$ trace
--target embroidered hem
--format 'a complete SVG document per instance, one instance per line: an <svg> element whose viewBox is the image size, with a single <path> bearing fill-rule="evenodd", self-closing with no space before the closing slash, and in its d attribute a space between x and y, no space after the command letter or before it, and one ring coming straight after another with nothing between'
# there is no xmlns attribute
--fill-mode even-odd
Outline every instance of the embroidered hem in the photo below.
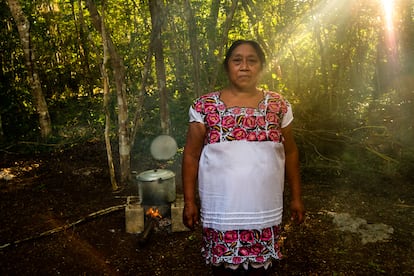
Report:
<svg viewBox="0 0 414 276"><path fill-rule="evenodd" d="M278 243L280 234L280 226L274 226L258 230L241 230L221 231L210 228L203 228L203 242L202 253L206 260L206 264L211 264L216 266L223 265L232 269L236 269L242 265L246 270L249 265L255 268L264 267L267 269L271 264L273 259L281 259L282 257Z"/></svg>

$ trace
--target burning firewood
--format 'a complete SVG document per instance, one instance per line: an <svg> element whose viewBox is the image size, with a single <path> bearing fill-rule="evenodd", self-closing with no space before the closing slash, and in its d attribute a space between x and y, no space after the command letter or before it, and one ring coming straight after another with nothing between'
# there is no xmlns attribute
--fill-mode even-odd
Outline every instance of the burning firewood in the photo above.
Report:
<svg viewBox="0 0 414 276"><path fill-rule="evenodd" d="M158 209L156 208L151 208L153 207L149 208L146 212L147 217L158 218L160 218L161 220L162 217Z"/></svg>
<svg viewBox="0 0 414 276"><path fill-rule="evenodd" d="M158 209L150 207L146 212L146 218L144 230L140 237L138 241L139 245L143 246L147 243L152 233L154 228L157 226L159 221L162 217Z"/></svg>

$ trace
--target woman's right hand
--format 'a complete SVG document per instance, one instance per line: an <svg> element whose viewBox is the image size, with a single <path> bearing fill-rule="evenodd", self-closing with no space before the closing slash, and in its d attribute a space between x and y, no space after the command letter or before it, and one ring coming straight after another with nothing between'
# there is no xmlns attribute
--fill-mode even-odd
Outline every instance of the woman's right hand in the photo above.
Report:
<svg viewBox="0 0 414 276"><path fill-rule="evenodd" d="M194 203L190 202L192 203L186 203L184 204L183 217L183 221L184 225L192 230L199 224L199 211L198 206Z"/></svg>

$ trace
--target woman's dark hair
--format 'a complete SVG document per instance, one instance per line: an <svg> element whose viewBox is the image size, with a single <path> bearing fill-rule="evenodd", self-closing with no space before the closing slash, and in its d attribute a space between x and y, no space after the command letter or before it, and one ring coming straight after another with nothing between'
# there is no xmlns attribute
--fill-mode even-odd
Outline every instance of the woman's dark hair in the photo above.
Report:
<svg viewBox="0 0 414 276"><path fill-rule="evenodd" d="M243 44L248 44L252 46L255 50L259 58L261 65L262 70L266 62L266 60L264 52L261 47L256 41L250 40L238 40L234 42L233 42L229 49L227 51L223 64L225 71L228 72L228 62L234 50L239 46Z"/></svg>

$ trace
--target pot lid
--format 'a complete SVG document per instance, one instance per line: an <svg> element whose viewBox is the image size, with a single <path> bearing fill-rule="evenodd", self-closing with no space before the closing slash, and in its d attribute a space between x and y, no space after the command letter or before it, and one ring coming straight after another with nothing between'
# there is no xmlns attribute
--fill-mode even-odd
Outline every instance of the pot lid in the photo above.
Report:
<svg viewBox="0 0 414 276"><path fill-rule="evenodd" d="M158 135L152 142L150 147L151 155L157 160L166 160L170 159L176 154L177 150L177 144L175 140L175 139L168 135Z"/></svg>
<svg viewBox="0 0 414 276"><path fill-rule="evenodd" d="M136 177L138 179L136 180L147 182L158 180L166 180L174 177L175 175L173 171L162 169L154 169L152 170L148 170L141 173Z"/></svg>

